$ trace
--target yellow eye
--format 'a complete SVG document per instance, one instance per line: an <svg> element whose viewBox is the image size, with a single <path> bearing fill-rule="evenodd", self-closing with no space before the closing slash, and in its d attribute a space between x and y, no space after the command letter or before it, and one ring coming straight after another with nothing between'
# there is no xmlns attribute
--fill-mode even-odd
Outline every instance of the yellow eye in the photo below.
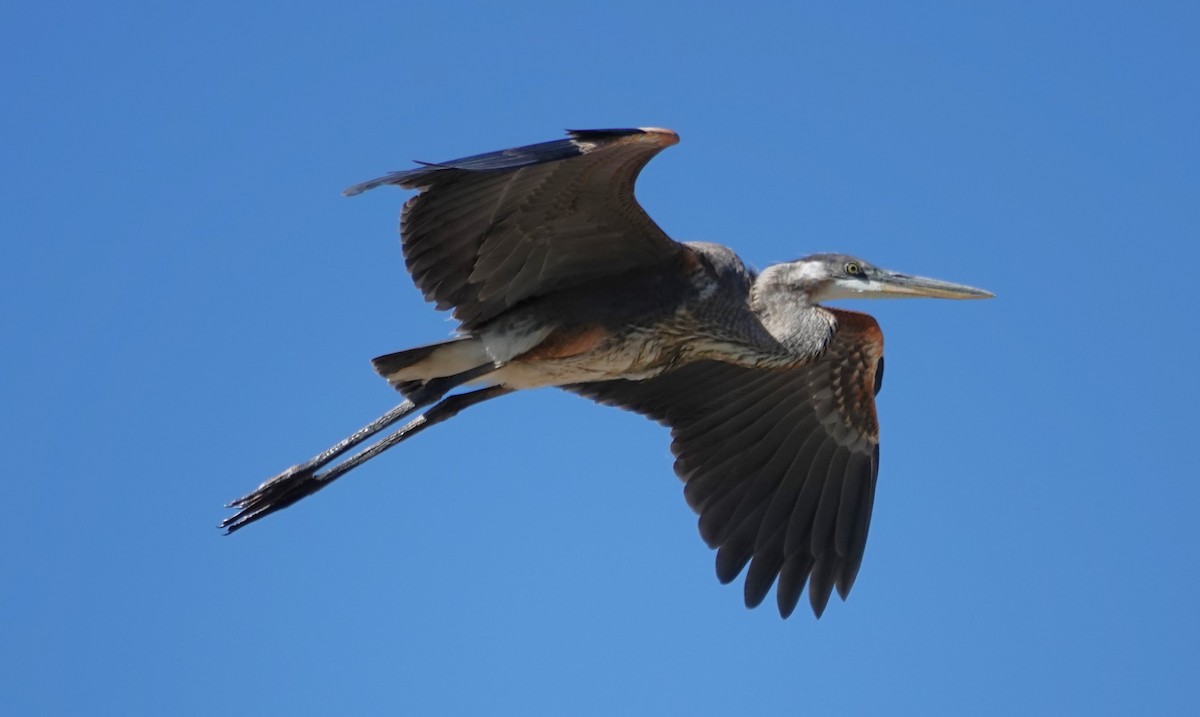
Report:
<svg viewBox="0 0 1200 717"><path fill-rule="evenodd" d="M850 262L844 265L844 269L848 275L858 275L862 272L860 265L854 262Z"/></svg>

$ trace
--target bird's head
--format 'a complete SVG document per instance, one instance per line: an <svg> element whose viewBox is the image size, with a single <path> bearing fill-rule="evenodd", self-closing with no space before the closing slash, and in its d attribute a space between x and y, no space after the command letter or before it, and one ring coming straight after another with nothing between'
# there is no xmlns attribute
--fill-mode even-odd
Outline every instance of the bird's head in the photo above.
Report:
<svg viewBox="0 0 1200 717"><path fill-rule="evenodd" d="M769 267L769 272L777 274L770 280L790 290L804 293L812 304L834 299L907 298L921 297L955 299L972 299L991 298L994 294L981 289L934 279L909 275L880 268L860 259L842 254L814 254L799 260Z"/></svg>

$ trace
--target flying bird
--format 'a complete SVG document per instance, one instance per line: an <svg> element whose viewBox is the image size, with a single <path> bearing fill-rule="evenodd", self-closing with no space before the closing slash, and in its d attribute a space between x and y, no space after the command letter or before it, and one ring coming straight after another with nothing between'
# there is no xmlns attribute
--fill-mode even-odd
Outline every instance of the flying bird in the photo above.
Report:
<svg viewBox="0 0 1200 717"><path fill-rule="evenodd" d="M273 477L229 506L238 510L220 525L231 533L320 490L348 471L408 438L471 406L519 390L553 385L603 404L637 412L670 428L675 465L688 504L699 514L699 534L716 553L717 577L729 584L747 567L743 594L747 607L757 607L775 584L780 615L792 614L807 583L810 608L820 618L835 588L845 600L860 569L873 505L880 457L875 401L883 377L883 337L878 323L869 315L823 306L832 299L921 297L975 299L993 296L982 289L890 271L844 254L816 254L753 272L731 249L712 243L673 241L634 199L635 180L650 158L680 140L675 132L658 128L569 131L564 139L420 166L349 187L346 196L389 184L418 192L403 205L400 234L406 267L423 295L460 322L455 338L377 357L373 368L405 397L398 406L320 454ZM351 449L410 415L404 426L341 462L335 462Z"/></svg>

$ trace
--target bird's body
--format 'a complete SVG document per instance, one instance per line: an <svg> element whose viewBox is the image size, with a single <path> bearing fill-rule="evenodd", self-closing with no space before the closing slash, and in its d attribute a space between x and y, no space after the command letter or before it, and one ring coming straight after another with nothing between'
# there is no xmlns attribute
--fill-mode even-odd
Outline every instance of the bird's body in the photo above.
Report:
<svg viewBox="0 0 1200 717"><path fill-rule="evenodd" d="M807 581L813 609L820 616L835 585L844 598L859 571L878 470L878 430L873 403L882 375L882 332L870 316L821 306L823 299L880 296L990 297L973 288L881 270L851 256L826 254L775 265L756 275L729 248L711 243L677 243L664 234L633 200L633 182L647 160L679 138L667 129L572 131L569 138L400 172L346 190L349 195L388 183L419 190L402 211L401 232L406 265L424 295L461 321L458 337L376 358L373 365L408 400L324 453L275 477L233 505L241 510L222 525L232 531L311 494L361 462L473 404L516 390L555 385L605 404L636 411L671 427L676 464L689 504L700 513L700 534L717 552L718 577L728 583L749 563L745 602L756 606L776 581L780 613L790 615ZM429 409L394 434L322 473L317 470L392 423L428 405ZM449 394L461 386L483 386L470 392Z"/></svg>
<svg viewBox="0 0 1200 717"><path fill-rule="evenodd" d="M474 383L500 384L515 390L617 379L639 380L650 378L678 366L702 359L718 359L749 366L789 366L822 350L828 337L812 333L813 345L800 352L784 343L788 335L773 336L750 307L751 288L755 277L732 251L712 244L684 244L686 264L680 272L641 271L609 279L598 286L586 285L530 300L467 332L464 337L445 343L418 364L390 369L382 356L376 368L395 385L454 375L488 361L500 367ZM817 320L826 329L832 315L822 310Z"/></svg>

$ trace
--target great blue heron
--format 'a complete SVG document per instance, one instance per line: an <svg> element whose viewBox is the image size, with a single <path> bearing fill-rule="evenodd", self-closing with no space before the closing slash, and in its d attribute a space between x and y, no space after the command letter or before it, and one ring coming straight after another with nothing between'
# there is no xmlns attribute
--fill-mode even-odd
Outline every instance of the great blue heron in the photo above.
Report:
<svg viewBox="0 0 1200 717"><path fill-rule="evenodd" d="M672 130L644 128L568 131L568 138L396 172L346 189L349 196L386 184L419 191L404 204L400 230L406 265L421 292L460 321L457 338L375 358L374 368L406 397L400 405L314 458L284 471L228 506L239 510L220 525L231 533L310 494L366 460L472 405L521 389L555 385L599 402L640 413L671 428L675 466L704 540L715 550L718 579L728 584L748 565L744 598L748 607L758 606L775 582L779 612L791 615L807 581L812 611L820 617L835 586L845 600L861 564L875 492L879 453L875 400L883 374L882 333L871 316L819 305L826 299L889 297L986 298L992 294L976 288L888 271L847 255L818 254L753 273L728 247L707 243L678 243L669 238L634 200L634 181L649 159L679 139ZM317 471L382 429L423 408L428 409L395 432L322 473ZM483 385L469 392L449 393L465 385Z"/></svg>

